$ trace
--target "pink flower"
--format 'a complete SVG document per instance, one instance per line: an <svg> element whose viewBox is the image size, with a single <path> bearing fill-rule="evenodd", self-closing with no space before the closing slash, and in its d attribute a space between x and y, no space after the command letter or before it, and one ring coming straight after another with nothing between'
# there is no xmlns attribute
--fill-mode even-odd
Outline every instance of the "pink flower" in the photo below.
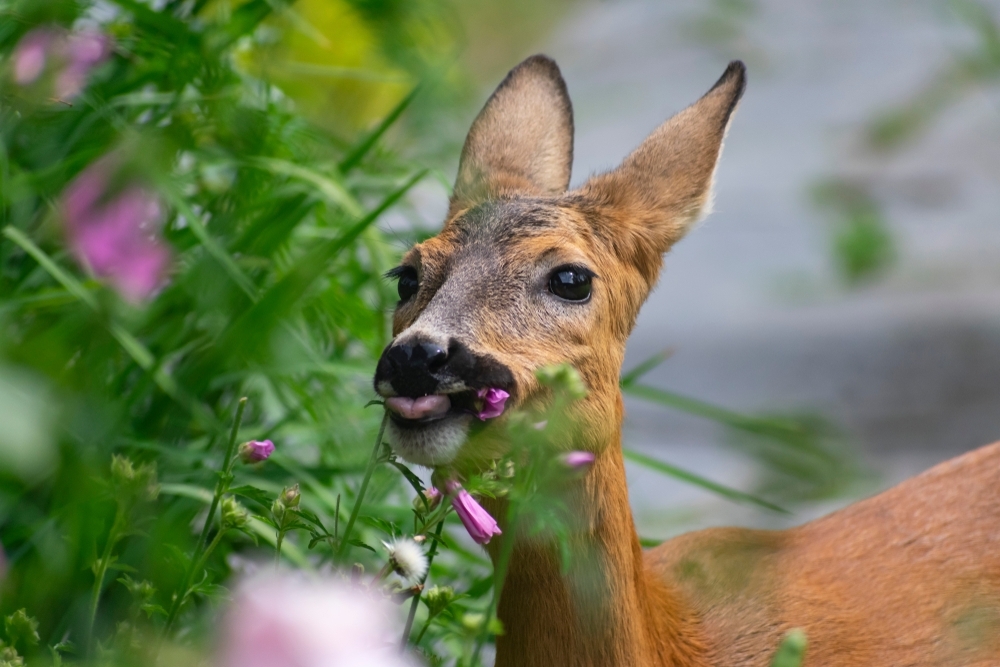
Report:
<svg viewBox="0 0 1000 667"><path fill-rule="evenodd" d="M63 218L70 247L80 263L89 267L97 276L106 278L126 300L137 303L150 297L163 282L170 260L170 254L160 241L157 230L161 216L161 208L157 195L133 181L114 191L111 180L116 167L114 158L103 158L86 169L69 185L62 198Z"/></svg>
<svg viewBox="0 0 1000 667"><path fill-rule="evenodd" d="M574 469L582 469L587 468L594 463L596 457L594 453L585 451L572 451L565 454L561 457L563 463L568 467Z"/></svg>
<svg viewBox="0 0 1000 667"><path fill-rule="evenodd" d="M482 545L487 544L494 535L502 534L495 519L464 489L456 482L452 481L447 483L448 493L454 494L451 500L452 505L467 531L474 541Z"/></svg>
<svg viewBox="0 0 1000 667"><path fill-rule="evenodd" d="M36 28L25 35L18 44L14 53L14 80L20 85L29 85L38 80L48 66L54 73L54 95L58 98L65 100L75 97L81 92L91 71L105 60L111 52L111 40L106 34L91 30L71 33L55 28Z"/></svg>
<svg viewBox="0 0 1000 667"><path fill-rule="evenodd" d="M239 450L239 456L242 461L247 464L256 463L266 460L274 452L275 448L274 444L269 440L263 441L249 441L240 445Z"/></svg>
<svg viewBox="0 0 1000 667"><path fill-rule="evenodd" d="M483 400L483 407L477 414L478 419L485 421L487 419L498 417L503 413L506 401L510 395L508 392L497 388L486 388L477 390L477 397Z"/></svg>
<svg viewBox="0 0 1000 667"><path fill-rule="evenodd" d="M217 666L223 667L415 667L415 662L399 652L399 637L401 633L397 606L337 579L312 579L302 575L268 573L245 581L236 590L233 601L224 617Z"/></svg>
<svg viewBox="0 0 1000 667"><path fill-rule="evenodd" d="M105 34L93 31L86 31L73 34L67 38L63 51L65 66L56 78L55 87L56 98L69 99L78 95L83 88L92 69L103 62L110 53L111 47L110 38Z"/></svg>
<svg viewBox="0 0 1000 667"><path fill-rule="evenodd" d="M14 81L20 85L28 85L37 80L44 70L51 50L58 37L58 33L52 29L38 28L27 33L18 43L13 54L14 72Z"/></svg>

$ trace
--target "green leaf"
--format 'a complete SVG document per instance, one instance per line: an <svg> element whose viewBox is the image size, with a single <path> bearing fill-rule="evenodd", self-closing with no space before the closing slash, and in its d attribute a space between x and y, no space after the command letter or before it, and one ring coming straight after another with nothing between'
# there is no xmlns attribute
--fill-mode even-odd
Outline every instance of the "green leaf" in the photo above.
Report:
<svg viewBox="0 0 1000 667"><path fill-rule="evenodd" d="M627 373L620 378L620 387L626 388L634 384L646 374L661 364L673 354L673 351L668 349L657 353L640 363Z"/></svg>
<svg viewBox="0 0 1000 667"><path fill-rule="evenodd" d="M230 488L229 493L250 499L265 507L269 507L273 499L268 493L256 487L248 485L241 485L241 486Z"/></svg>
<svg viewBox="0 0 1000 667"><path fill-rule="evenodd" d="M391 126L395 123L417 95L421 86L417 86L405 97L399 103L367 137L340 162L339 169L341 173L346 174L361 162L370 150Z"/></svg>
<svg viewBox="0 0 1000 667"><path fill-rule="evenodd" d="M630 460L647 468L693 485L698 486L718 495L738 503L751 504L780 513L789 514L788 510L753 495L724 486L706 479L698 475L629 449L624 449L623 454L626 460Z"/></svg>
<svg viewBox="0 0 1000 667"><path fill-rule="evenodd" d="M423 496L425 488L420 478L405 465L397 460L390 460L389 463L401 473L410 485L426 502L426 498Z"/></svg>
<svg viewBox="0 0 1000 667"><path fill-rule="evenodd" d="M372 547L364 542L358 539L349 539L349 544L365 549L373 553L377 553L376 549Z"/></svg>

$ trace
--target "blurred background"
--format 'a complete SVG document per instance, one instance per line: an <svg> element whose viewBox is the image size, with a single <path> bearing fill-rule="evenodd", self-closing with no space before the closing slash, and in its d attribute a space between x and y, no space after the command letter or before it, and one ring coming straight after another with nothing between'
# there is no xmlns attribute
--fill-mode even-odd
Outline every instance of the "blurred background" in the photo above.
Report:
<svg viewBox="0 0 1000 667"><path fill-rule="evenodd" d="M35 643L8 621L3 639L28 655L101 655L109 646L139 656L147 632L189 647L208 640L225 582L253 567L276 544L271 503L294 482L302 485L302 508L319 522L290 530L278 559L303 570L360 562L374 572L382 565L372 544L410 530L412 481L398 464L378 466L358 517L353 553L341 540L379 424L378 410L365 410L375 360L387 341L396 287L382 277L406 248L440 228L465 131L488 95L513 64L539 51L557 59L569 87L577 124L573 185L614 166L661 122L705 93L732 58L746 61L750 77L717 173L715 212L672 251L629 344L625 368L629 481L640 532L649 544L692 528L732 523L780 528L817 516L1000 437L1000 2L993 0L695 0L514 1L341 0L0 0L0 535L9 567L0 606L4 616L24 607L39 622ZM463 613L482 613L492 581L484 558L458 537L430 572L465 595L433 622L418 614L425 657L460 655L476 628ZM210 503L239 397L249 397L239 439L274 440L276 453L265 464L235 468L234 492L249 513L237 531L221 517L213 548ZM159 498L122 500L122 475L148 479L156 464ZM112 454L129 457L141 472L110 468Z"/></svg>

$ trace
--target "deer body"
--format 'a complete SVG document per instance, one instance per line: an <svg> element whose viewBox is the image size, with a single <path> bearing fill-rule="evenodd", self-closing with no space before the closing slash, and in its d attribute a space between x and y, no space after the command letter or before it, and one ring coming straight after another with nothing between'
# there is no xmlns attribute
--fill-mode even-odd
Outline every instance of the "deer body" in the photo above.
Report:
<svg viewBox="0 0 1000 667"><path fill-rule="evenodd" d="M704 530L683 535L642 553L622 488L624 475L621 459L610 450L594 469L595 507L605 507L591 540L607 547L604 553L613 602L602 619L581 619L573 610L570 576L560 573L555 553L538 547L515 551L499 608L506 632L498 641L497 667L556 665L646 665L686 667L767 667L784 634L793 627L804 628L810 641L805 664L811 667L895 666L899 665L982 666L1000 664L1000 492L1000 446L1000 442L944 463L888 491L790 531L765 531L730 528Z"/></svg>
<svg viewBox="0 0 1000 667"><path fill-rule="evenodd" d="M572 110L563 80L553 62L537 55L513 69L476 118L465 144L447 220L441 234L414 247L392 273L399 278L400 301L394 317L394 338L378 364L374 383L390 414L387 438L398 454L415 463L465 474L483 467L509 449L500 429L475 423L477 392L489 387L507 390L512 406L545 400L534 371L550 364L569 363L578 369L590 393L572 409L578 427L566 447L594 452L596 462L569 490L579 518L571 538L569 571L562 571L554 542L519 535L509 527L488 548L495 560L503 540L515 540L498 610L505 629L497 644L498 667L566 666L765 667L787 629L802 626L809 637L808 667L894 665L1000 665L1000 443L957 458L880 495L803 526L782 532L719 528L685 535L643 553L631 518L621 446L622 402L618 382L626 342L644 299L657 280L663 256L710 207L712 180L725 133L744 88L744 66L733 62L707 95L663 124L615 170L593 177L578 190L568 191L572 158ZM493 515L503 521L504 505L484 502Z"/></svg>

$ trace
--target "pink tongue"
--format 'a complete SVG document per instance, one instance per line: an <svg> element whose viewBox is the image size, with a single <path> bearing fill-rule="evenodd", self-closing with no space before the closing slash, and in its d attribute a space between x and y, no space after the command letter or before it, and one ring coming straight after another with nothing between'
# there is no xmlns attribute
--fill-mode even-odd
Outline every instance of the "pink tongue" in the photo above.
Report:
<svg viewBox="0 0 1000 667"><path fill-rule="evenodd" d="M447 395L431 395L414 399L403 397L392 397L385 400L386 408L406 419L419 419L442 416L450 410L451 402Z"/></svg>

